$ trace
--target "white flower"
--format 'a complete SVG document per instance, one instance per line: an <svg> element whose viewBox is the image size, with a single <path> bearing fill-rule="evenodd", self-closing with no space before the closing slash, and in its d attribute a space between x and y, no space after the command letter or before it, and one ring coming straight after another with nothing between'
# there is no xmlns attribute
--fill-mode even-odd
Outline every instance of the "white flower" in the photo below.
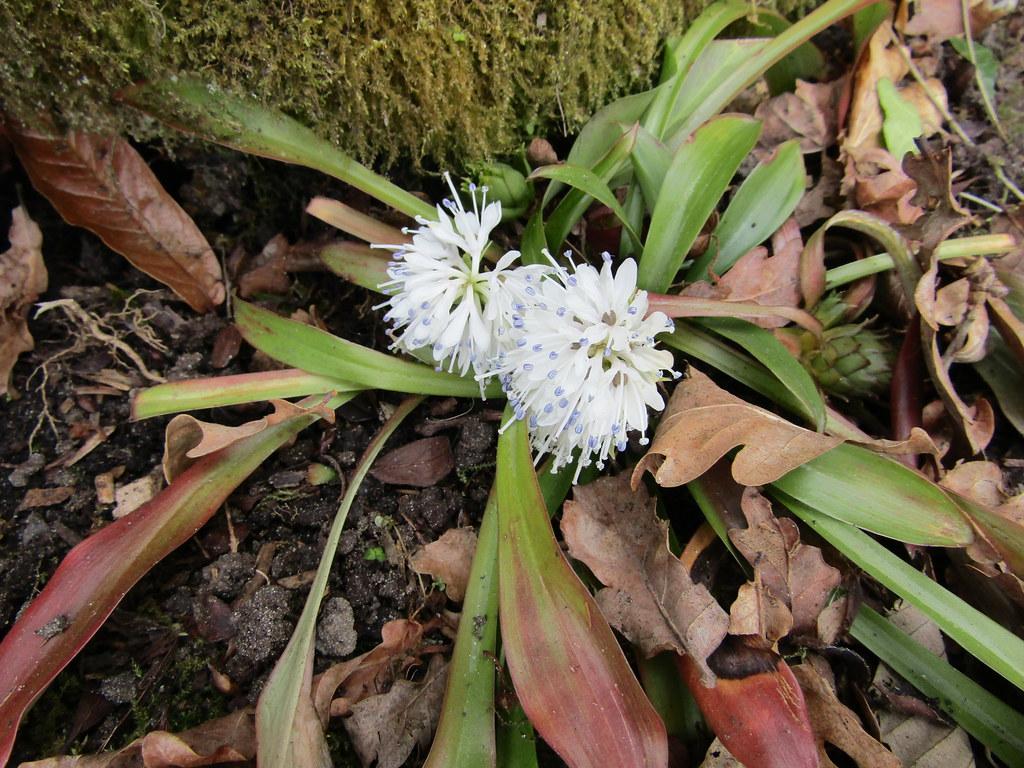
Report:
<svg viewBox="0 0 1024 768"><path fill-rule="evenodd" d="M600 272L586 264L575 267L573 275L559 266L535 287L532 279L526 286L535 290L532 301L514 316L514 345L501 353L497 371L518 419L528 419L532 444L539 454L552 453L555 470L571 461L575 449L582 451L576 475L595 458L600 469L613 449L625 450L629 431L640 431L642 444L647 442L648 406L660 411L665 405L656 385L672 370L672 353L654 348L656 334L673 329L671 321L660 311L647 315L647 293L636 289L636 262L630 258L622 263L614 275L608 254Z"/></svg>
<svg viewBox="0 0 1024 768"><path fill-rule="evenodd" d="M514 304L524 295L527 272L521 275L511 267L520 255L514 251L505 254L490 272L481 269L482 257L489 244L490 233L501 220L501 202L486 203L486 188L482 188L482 202L478 205L475 187L471 187L473 210L466 210L459 198L450 177L445 175L454 197L437 207L438 221L417 217L420 228L405 231L413 235L411 244L372 246L395 251L388 269L389 280L378 287L392 297L382 305L389 308L384 318L392 324L393 347L409 352L429 346L433 360L464 376L471 367L476 375L486 377L500 348L499 340ZM500 302L491 300L497 293L502 295Z"/></svg>

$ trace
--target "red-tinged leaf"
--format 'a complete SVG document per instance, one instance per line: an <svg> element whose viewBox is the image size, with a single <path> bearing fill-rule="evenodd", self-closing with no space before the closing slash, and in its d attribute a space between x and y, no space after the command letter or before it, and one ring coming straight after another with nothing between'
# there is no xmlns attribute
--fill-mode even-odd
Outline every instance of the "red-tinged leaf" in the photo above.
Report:
<svg viewBox="0 0 1024 768"><path fill-rule="evenodd" d="M234 443L224 450L202 457L150 502L87 538L69 552L43 590L25 610L0 644L0 767L7 762L22 715L46 687L92 637L130 588L161 559L190 538L216 511L231 492L273 452L318 418L314 414L304 414L270 427L260 433Z"/></svg>
<svg viewBox="0 0 1024 768"><path fill-rule="evenodd" d="M729 638L709 660L718 677L715 687L706 687L701 683L699 666L688 656L676 657L680 672L695 698L706 720L721 742L746 768L818 768L818 753L803 694L789 666L775 653L747 644L736 638Z"/></svg>
<svg viewBox="0 0 1024 768"><path fill-rule="evenodd" d="M93 231L113 250L124 256L136 267L170 287L196 311L206 311L223 302L225 295L219 263L211 247L191 218L169 195L141 157L127 141L118 137L75 132L65 135L35 130L8 120L7 134L33 184L53 205L67 222Z"/></svg>
<svg viewBox="0 0 1024 768"><path fill-rule="evenodd" d="M533 469L525 422L515 420L499 439L497 471L499 522L499 553L500 625L509 671L522 707L539 734L571 768L602 768L606 766L665 767L668 761L666 732L662 722L636 680L613 633L594 600L566 561L551 529L547 509Z"/></svg>

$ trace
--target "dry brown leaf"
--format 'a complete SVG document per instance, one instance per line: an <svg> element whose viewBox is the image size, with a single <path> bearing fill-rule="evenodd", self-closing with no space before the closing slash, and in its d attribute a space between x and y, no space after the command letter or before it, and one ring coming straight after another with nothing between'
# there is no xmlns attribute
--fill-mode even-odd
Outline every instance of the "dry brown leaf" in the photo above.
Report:
<svg viewBox="0 0 1024 768"><path fill-rule="evenodd" d="M70 224L84 227L95 233L113 250L123 255L135 266L171 288L197 311L207 311L224 301L225 291L217 258L208 242L185 211L173 200L135 149L121 137L74 132L64 135L37 130L8 121L7 134L33 184Z"/></svg>
<svg viewBox="0 0 1024 768"><path fill-rule="evenodd" d="M972 405L967 405L954 388L949 369L953 361L945 359L939 347L939 322L943 312L948 314L948 310L939 306L937 285L938 277L938 261L932 258L930 267L921 278L915 291L914 300L921 317L920 328L924 358L933 382L947 412L959 431L965 438L973 454L980 453L991 441L995 428L995 417L992 407L984 397L978 397Z"/></svg>
<svg viewBox="0 0 1024 768"><path fill-rule="evenodd" d="M952 165L952 151L948 146L938 151L924 153L918 157L909 155L903 160L902 169L918 188L910 203L924 211L924 215L911 223L900 222L899 232L910 242L918 245L924 261L928 259L936 247L956 231L972 221L970 213L959 204L952 191L953 170Z"/></svg>
<svg viewBox="0 0 1024 768"><path fill-rule="evenodd" d="M718 387L710 378L691 366L689 376L677 385L648 452L633 471L633 484L637 486L644 471L651 471L660 485L670 487L684 484L700 476L719 459L734 448L743 446L733 461L732 475L740 485L757 486L769 483L840 444L841 438L816 433L797 426L768 411L752 405Z"/></svg>
<svg viewBox="0 0 1024 768"><path fill-rule="evenodd" d="M35 488L27 490L16 511L52 506L61 504L71 498L74 494L74 487L56 487L52 488Z"/></svg>
<svg viewBox="0 0 1024 768"><path fill-rule="evenodd" d="M433 656L424 681L397 680L387 693L372 696L356 704L350 717L344 719L344 726L354 748L365 767L376 761L376 768L401 768L417 745L422 749L428 747L439 719L448 671L447 663L440 656Z"/></svg>
<svg viewBox="0 0 1024 768"><path fill-rule="evenodd" d="M788 607L770 590L765 587L759 576L755 572L755 579L742 585L730 609L728 630L730 635L758 635L773 644L790 633L793 628L793 617Z"/></svg>
<svg viewBox="0 0 1024 768"><path fill-rule="evenodd" d="M116 520L134 511L152 499L163 487L162 478L159 473L151 473L122 486L117 487L115 491L116 506L111 514Z"/></svg>
<svg viewBox="0 0 1024 768"><path fill-rule="evenodd" d="M137 766L141 768L194 768L225 763L239 763L254 759L256 754L255 718L252 709L244 709L177 734L155 730L115 752L92 755L61 756L23 764L22 768L131 768Z"/></svg>
<svg viewBox="0 0 1024 768"><path fill-rule="evenodd" d="M779 306L798 307L800 302L799 271L803 243L796 220L790 217L772 237L772 256L768 258L768 250L760 245L741 257L729 271L712 286L702 282L693 283L683 291L682 295L741 302L749 302L764 306ZM782 327L790 322L786 317L750 317L751 322L765 328L775 328Z"/></svg>
<svg viewBox="0 0 1024 768"><path fill-rule="evenodd" d="M287 274L287 262L291 247L287 239L283 234L278 234L267 243L259 255L244 264L235 279L240 295L244 298L248 298L258 293L285 294L291 289L291 283Z"/></svg>
<svg viewBox="0 0 1024 768"><path fill-rule="evenodd" d="M47 288L48 277L41 253L42 235L39 228L20 205L12 210L12 222L7 236L11 247L0 256L0 395L7 395L10 384L11 373L18 356L34 347L34 342L27 325L27 317L30 306Z"/></svg>
<svg viewBox="0 0 1024 768"><path fill-rule="evenodd" d="M328 397L309 409L284 400L274 399L270 401L274 408L273 413L259 419L234 427L201 421L187 414L177 415L167 424L162 464L166 481L170 483L198 458L222 449L244 438L257 434L270 427L292 418L316 413L329 423L334 423L335 412L327 406Z"/></svg>
<svg viewBox="0 0 1024 768"><path fill-rule="evenodd" d="M845 76L832 82L816 84L797 79L795 92L786 92L762 102L755 109L755 116L762 121L763 128L757 144L765 156L781 143L794 138L799 140L801 151L805 154L821 151L836 142L838 102L846 83Z"/></svg>
<svg viewBox="0 0 1024 768"><path fill-rule="evenodd" d="M896 24L903 34L913 36L927 36L929 44L934 46L954 37L962 36L964 32L962 0L918 0L914 5L915 13L905 24ZM971 0L969 9L972 35L977 36L992 23L1013 10L1016 6L1011 3L1001 3L990 0Z"/></svg>
<svg viewBox="0 0 1024 768"><path fill-rule="evenodd" d="M461 602L465 594L477 541L477 535L473 528L464 527L447 530L439 539L420 548L410 559L411 568L418 573L431 575L444 581L446 594L455 602Z"/></svg>
<svg viewBox="0 0 1024 768"><path fill-rule="evenodd" d="M804 228L819 220L828 218L836 213L837 209L840 184L843 174L843 168L841 164L824 154L821 158L821 173L816 183L801 197L793 216L799 227Z"/></svg>
<svg viewBox="0 0 1024 768"><path fill-rule="evenodd" d="M754 568L756 577L764 584L769 592L792 612L792 631L799 636L817 637L825 644L833 643L841 629L847 606L845 598L829 602L842 580L841 572L825 563L820 549L801 543L798 526L789 518L776 518L772 512L770 502L754 488L745 488L741 500L741 508L749 526L745 529L730 528L729 538Z"/></svg>
<svg viewBox="0 0 1024 768"><path fill-rule="evenodd" d="M433 486L451 472L455 465L453 456L448 438L443 435L414 441L387 453L375 462L370 474L379 481L387 484L421 487Z"/></svg>
<svg viewBox="0 0 1024 768"><path fill-rule="evenodd" d="M912 224L924 214L924 210L911 202L917 191L916 183L906 174L897 158L883 148L876 147L861 150L847 156L845 172L841 188L847 196L852 197L858 208L879 217L892 224L903 225Z"/></svg>
<svg viewBox="0 0 1024 768"><path fill-rule="evenodd" d="M812 726L819 743L819 750L822 766L835 766L823 749L826 741L845 753L861 768L900 768L901 763L886 747L866 733L856 715L840 702L831 686L811 665L806 663L792 668L793 672L799 682L804 694Z"/></svg>
<svg viewBox="0 0 1024 768"><path fill-rule="evenodd" d="M574 489L574 499L565 503L561 528L571 556L584 563L606 587L595 598L608 621L624 633L648 658L666 649L689 654L700 667L702 676L709 686L716 678L707 665L707 656L715 650L728 632L729 618L704 586L694 582L685 566L669 550L667 545L668 525L656 517L656 502L642 485L634 492L630 490L629 477L624 473L616 477L606 477Z"/></svg>
<svg viewBox="0 0 1024 768"><path fill-rule="evenodd" d="M394 679L394 670L405 656L420 643L426 627L416 622L400 619L387 622L381 630L382 642L373 649L355 658L333 665L315 678L313 682L313 701L319 718L326 727L330 715L343 716L349 714L354 703L379 692Z"/></svg>
<svg viewBox="0 0 1024 768"><path fill-rule="evenodd" d="M971 768L975 765L969 737L962 728L910 713L883 708L876 713L881 738L905 765L921 768ZM942 659L947 659L941 632L936 624L909 603L905 603L887 617L890 621L929 651ZM883 691L886 699L892 691L900 696L913 695L911 687L898 679L884 664L880 664L872 682L873 686Z"/></svg>

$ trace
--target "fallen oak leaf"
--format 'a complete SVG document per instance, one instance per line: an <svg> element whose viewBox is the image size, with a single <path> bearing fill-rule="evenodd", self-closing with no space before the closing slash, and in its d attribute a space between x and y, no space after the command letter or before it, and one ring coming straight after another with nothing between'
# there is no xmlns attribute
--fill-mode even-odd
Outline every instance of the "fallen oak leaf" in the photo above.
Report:
<svg viewBox="0 0 1024 768"><path fill-rule="evenodd" d="M376 761L376 768L401 768L417 745L424 750L429 744L439 718L448 674L448 664L439 656L433 656L425 679L419 683L403 679L396 680L388 692L369 697L355 704L351 716L343 721L351 743L364 766Z"/></svg>
<svg viewBox="0 0 1024 768"><path fill-rule="evenodd" d="M7 236L11 247L0 256L0 395L6 395L9 389L12 370L19 355L34 348L34 342L27 325L27 317L30 306L47 288L48 276L42 257L42 235L39 228L20 205L12 210L12 222Z"/></svg>
<svg viewBox="0 0 1024 768"><path fill-rule="evenodd" d="M819 548L801 543L798 526L790 518L778 518L773 514L770 502L755 488L744 488L740 504L748 525L746 529L730 528L728 534L731 541L755 570L755 577L790 610L792 630L799 636L818 637L825 645L835 642L847 611L845 599L831 600L842 583L842 576L839 570L827 564Z"/></svg>
<svg viewBox="0 0 1024 768"><path fill-rule="evenodd" d="M105 136L82 132L58 133L32 129L8 119L6 133L33 184L51 203L68 223L88 229L100 237L108 247L124 256L136 267L170 287L196 311L208 311L224 301L225 293L219 262L211 247L191 218L169 195L137 151L125 140L115 135Z"/></svg>
<svg viewBox="0 0 1024 768"><path fill-rule="evenodd" d="M474 528L465 527L449 529L438 539L420 548L410 559L410 564L415 573L428 574L443 581L447 596L455 602L461 602L466 590L477 540Z"/></svg>
<svg viewBox="0 0 1024 768"><path fill-rule="evenodd" d="M334 423L336 413L326 405L330 396L326 396L320 403L308 408L280 399L269 400L274 408L273 414L233 427L202 421L188 414L180 414L172 419L166 428L162 463L165 479L169 483L197 459L222 449L242 439L262 432L270 427L295 417L316 414L330 423Z"/></svg>
<svg viewBox="0 0 1024 768"><path fill-rule="evenodd" d="M561 528L571 556L584 563L605 586L595 597L608 622L620 629L648 658L664 650L689 654L700 669L702 678L712 683L714 675L706 663L706 657L717 648L728 632L729 618L704 585L693 582L686 566L668 550L668 527L655 514L656 501L643 486L631 492L628 475L601 478L585 486L576 486L573 500L565 502Z"/></svg>
<svg viewBox="0 0 1024 768"><path fill-rule="evenodd" d="M800 684L806 701L812 727L818 740L821 763L825 767L835 765L827 755L824 747L825 741L840 749L862 768L900 768L901 761L883 745L866 733L856 715L840 702L831 686L811 665L805 663L793 668L793 673Z"/></svg>
<svg viewBox="0 0 1024 768"><path fill-rule="evenodd" d="M672 487L684 484L698 477L733 448L743 445L732 463L732 475L740 485L757 486L770 483L840 444L841 438L817 433L799 427L766 410L750 404L718 387L710 378L691 366L689 376L678 384L669 402L648 453L638 463L632 474L632 484L636 488L644 471L651 471L660 486Z"/></svg>

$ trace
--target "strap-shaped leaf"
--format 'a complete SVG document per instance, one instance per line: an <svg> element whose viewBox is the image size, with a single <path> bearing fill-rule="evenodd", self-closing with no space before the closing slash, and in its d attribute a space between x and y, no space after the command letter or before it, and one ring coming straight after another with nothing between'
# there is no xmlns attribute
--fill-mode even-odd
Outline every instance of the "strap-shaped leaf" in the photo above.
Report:
<svg viewBox="0 0 1024 768"><path fill-rule="evenodd" d="M251 344L276 360L314 374L333 379L346 380L365 387L417 394L463 397L480 397L480 386L474 379L434 370L423 364L411 362L361 346L308 325L282 317L249 303L235 301L236 323L244 338ZM500 388L494 383L486 391L489 396L501 397Z"/></svg>
<svg viewBox="0 0 1024 768"><path fill-rule="evenodd" d="M740 164L753 147L761 130L761 122L745 116L723 116L709 122L698 130L692 140L682 145L676 153L668 170L652 215L648 236L639 265L638 285L647 290L666 293L673 282L689 250L720 199Z"/></svg>

